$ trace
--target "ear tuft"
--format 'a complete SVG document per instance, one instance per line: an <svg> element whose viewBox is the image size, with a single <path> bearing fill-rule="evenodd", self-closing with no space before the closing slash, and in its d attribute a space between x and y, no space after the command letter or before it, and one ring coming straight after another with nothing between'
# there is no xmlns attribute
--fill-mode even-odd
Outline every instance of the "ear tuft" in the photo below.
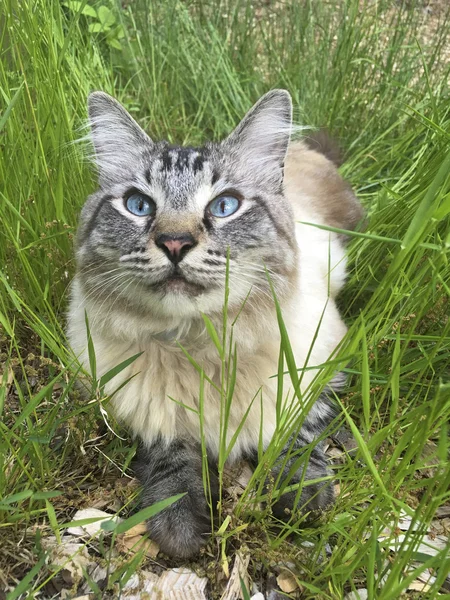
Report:
<svg viewBox="0 0 450 600"><path fill-rule="evenodd" d="M128 176L132 168L140 158L145 149L152 146L153 142L120 103L106 93L97 91L90 94L88 100L88 108L89 122L91 129L91 138L95 152L95 161L98 167L100 184L103 185L116 182Z"/></svg>
<svg viewBox="0 0 450 600"><path fill-rule="evenodd" d="M250 169L258 169L263 175L280 178L290 138L292 127L292 103L290 95L286 90L276 89L265 94L252 108L237 127L223 143L233 149Z"/></svg>

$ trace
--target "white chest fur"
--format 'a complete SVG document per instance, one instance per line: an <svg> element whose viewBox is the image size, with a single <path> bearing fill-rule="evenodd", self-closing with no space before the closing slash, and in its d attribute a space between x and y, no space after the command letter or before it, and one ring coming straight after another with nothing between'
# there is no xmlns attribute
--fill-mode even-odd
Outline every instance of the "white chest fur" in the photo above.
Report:
<svg viewBox="0 0 450 600"><path fill-rule="evenodd" d="M176 344L159 340L149 331L146 335L146 324L137 318L116 310L108 315L109 328L104 322L101 329L90 319L99 377L129 357L141 352L141 356L111 381L105 390L111 394L127 379L132 378L113 398L111 404L117 418L125 423L133 433L149 443L158 435L168 439L181 435L199 439L199 405L200 375ZM326 361L344 335L346 328L337 310L334 299L345 279L345 256L341 241L336 235L309 226L297 224L297 239L299 246L299 277L296 290L288 304L283 307L283 314L298 367L302 367L310 353L308 366L318 365ZM227 434L229 440L254 400L231 456L237 457L246 449L257 445L262 430L263 443L269 443L276 426L276 377L279 349L279 334L274 310L248 320L244 317L237 323L234 334L238 355L237 377ZM90 315L94 309L85 298L79 282L74 280L69 317L69 337L73 350L87 369L89 364L86 343L85 310ZM221 413L221 396L210 384L205 383L204 415L204 433L210 452L217 453L219 448ZM188 349L210 379L220 387L221 362L214 344L210 341ZM308 371L302 382L303 387L309 386L314 373ZM296 219L311 221L312 216L297 210Z"/></svg>

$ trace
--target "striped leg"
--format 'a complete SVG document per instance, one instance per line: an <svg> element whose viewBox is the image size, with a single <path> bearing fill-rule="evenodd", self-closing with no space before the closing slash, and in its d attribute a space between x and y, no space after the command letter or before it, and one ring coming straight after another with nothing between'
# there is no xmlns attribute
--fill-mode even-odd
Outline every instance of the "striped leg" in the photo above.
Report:
<svg viewBox="0 0 450 600"><path fill-rule="evenodd" d="M167 443L159 439L149 447L141 446L134 464L134 469L142 485L142 506L148 506L174 495L187 492L186 496L150 519L147 524L151 538L157 542L163 552L172 556L189 557L197 553L206 542L211 531L210 510L204 494L202 475L202 466L200 446L180 439ZM213 498L213 508L216 504L218 493L217 476L210 468L211 491Z"/></svg>
<svg viewBox="0 0 450 600"><path fill-rule="evenodd" d="M282 451L278 460L271 472L276 481L282 470L279 487L286 481L287 487L303 481L300 493L296 490L286 492L273 504L273 515L282 520L289 520L292 511L308 512L323 509L334 502L333 482L327 481L311 484L307 481L328 477L330 473L327 464L327 459L323 451L321 443L316 443L312 449L307 447L312 441L307 432L301 431L295 440L288 443ZM291 473L290 481L286 480Z"/></svg>

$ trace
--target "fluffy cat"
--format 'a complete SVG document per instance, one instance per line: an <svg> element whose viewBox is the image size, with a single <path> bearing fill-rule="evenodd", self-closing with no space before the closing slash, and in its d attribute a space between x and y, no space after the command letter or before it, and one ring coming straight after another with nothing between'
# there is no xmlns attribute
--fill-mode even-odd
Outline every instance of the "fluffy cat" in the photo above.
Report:
<svg viewBox="0 0 450 600"><path fill-rule="evenodd" d="M98 377L139 351L142 355L106 385L106 392L112 392L129 379L110 401L116 416L142 441L135 469L143 487L143 504L148 505L184 491L188 494L148 522L150 534L167 554L188 557L199 551L211 529L210 512L203 490L198 410L199 374L179 347L178 340L204 370L206 378L220 386L221 359L204 326L203 312L221 332L227 258L229 252L229 322L239 316L233 329L237 352L237 375L228 429L228 441L237 429L258 389L262 393L252 405L229 457L231 461L244 457L256 463L260 435L265 448L276 430L277 371L280 335L266 268L279 301L298 368L325 363L346 331L334 300L344 281L346 263L343 236L297 222L301 221L352 229L362 216L359 203L330 160L303 142L290 142L292 105L288 91L274 90L262 97L225 141L193 148L152 141L118 102L100 91L89 96L89 116L100 189L88 198L82 210L76 247L77 273L73 283L68 328L71 346L88 369L85 317L87 313L96 353ZM204 434L210 463L213 500L218 489L214 466L219 451L220 395L213 385L205 383ZM333 412L323 393L311 408L292 446L300 451L324 430ZM330 485L316 483L302 489L299 505L307 510L322 508L334 500ZM319 443L313 448L304 474L300 467L290 482L327 476L326 460ZM285 508L293 508L296 493L285 493L274 505L274 514L285 519ZM315 373L307 369L300 385L305 393ZM285 476L295 461L291 457L284 466Z"/></svg>

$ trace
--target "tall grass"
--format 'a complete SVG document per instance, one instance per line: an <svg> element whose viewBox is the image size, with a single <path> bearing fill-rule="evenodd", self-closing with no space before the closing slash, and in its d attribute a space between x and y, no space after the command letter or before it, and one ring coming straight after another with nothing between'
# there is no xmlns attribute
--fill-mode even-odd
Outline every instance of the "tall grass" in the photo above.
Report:
<svg viewBox="0 0 450 600"><path fill-rule="evenodd" d="M449 308L450 186L449 19L445 13L427 18L420 4L379 1L252 3L247 0L199 3L168 0L163 4L137 0L123 5L106 0L61 3L55 0L5 0L0 6L0 146L0 309L2 374L0 392L0 522L2 579L10 585L10 598L32 597L47 580L38 538L72 519L73 508L105 482L114 481L130 463L134 446L104 432L98 403L85 403L74 388L76 370L67 349L64 328L68 286L74 271L72 241L80 207L95 185L92 171L75 142L83 133L87 93L100 88L119 98L154 137L195 144L224 136L262 93L276 86L289 89L300 124L327 127L348 152L343 171L368 209L367 231L353 235L349 250L353 269L339 303L351 328L336 362L326 367L317 382L318 389L339 363L350 376L344 396L338 399L344 420L357 438L358 450L335 470L341 491L335 508L316 525L303 528L299 540L315 542L308 552L286 534L301 531L297 522L275 534L267 529L267 511L255 511L249 489L222 531L222 559L243 543L251 548L255 563L270 564L281 550L302 565L303 598L341 598L347 590L366 586L370 598L396 599L408 587L407 568L415 560L419 569L434 567L436 579L425 597L436 598L450 566L448 551L430 558L416 551L420 534L410 531L393 561L389 545L394 537L380 538L383 528L404 510L426 528L438 507L449 502L448 424L450 416L450 333ZM279 440L274 440L253 480L261 496L264 465L276 459ZM285 338L280 369L292 371Z"/></svg>

